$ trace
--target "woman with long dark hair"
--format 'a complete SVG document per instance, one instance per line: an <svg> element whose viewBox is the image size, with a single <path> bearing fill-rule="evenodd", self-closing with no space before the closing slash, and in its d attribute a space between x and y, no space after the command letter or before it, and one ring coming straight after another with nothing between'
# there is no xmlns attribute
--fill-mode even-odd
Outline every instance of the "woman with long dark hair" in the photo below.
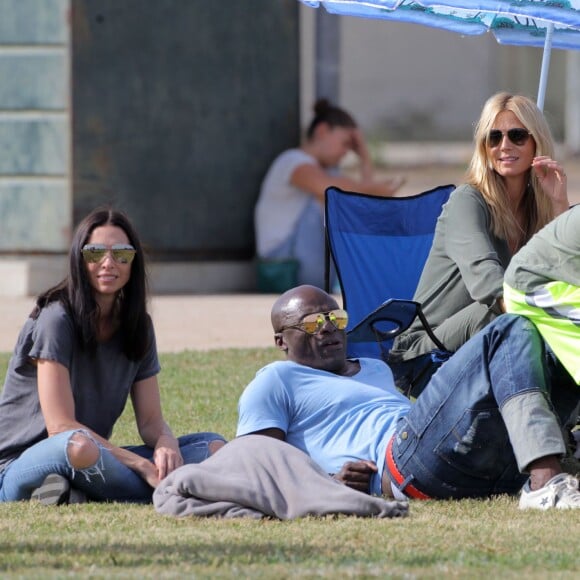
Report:
<svg viewBox="0 0 580 580"><path fill-rule="evenodd" d="M201 462L225 443L223 436L213 433L198 433L175 438L163 417L157 375L160 371L152 322L146 310L147 289L144 254L138 235L127 217L119 211L105 208L93 211L77 227L70 250L68 275L62 282L40 295L20 334L9 365L0 401L0 502L36 498L47 504L72 502L78 499L151 502L152 491L163 477L183 464ZM131 396L138 430L145 445L119 448L109 441L115 424Z"/></svg>

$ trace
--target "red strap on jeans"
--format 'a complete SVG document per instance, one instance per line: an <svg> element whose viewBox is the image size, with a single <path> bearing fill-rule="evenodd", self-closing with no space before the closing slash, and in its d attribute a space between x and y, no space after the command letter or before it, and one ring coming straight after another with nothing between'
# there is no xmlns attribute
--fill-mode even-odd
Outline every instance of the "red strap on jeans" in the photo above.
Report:
<svg viewBox="0 0 580 580"><path fill-rule="evenodd" d="M396 466L394 459L392 450L393 442L395 436L393 435L388 444L386 451L386 463L390 474L396 484L401 485L405 479ZM427 500L431 498L419 490L411 484L408 484L405 488L401 490L405 495L415 499Z"/></svg>

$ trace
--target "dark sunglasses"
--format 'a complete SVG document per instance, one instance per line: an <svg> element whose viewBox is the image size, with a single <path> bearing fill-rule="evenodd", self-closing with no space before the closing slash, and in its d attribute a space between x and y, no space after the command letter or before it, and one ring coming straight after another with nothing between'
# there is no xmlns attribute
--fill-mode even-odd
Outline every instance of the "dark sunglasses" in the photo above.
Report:
<svg viewBox="0 0 580 580"><path fill-rule="evenodd" d="M331 322L338 330L344 330L348 323L348 315L346 311L341 309L331 310L331 311L315 313L304 316L300 323L282 328L279 332L292 328L300 330L308 334L315 334L320 331L327 321Z"/></svg>
<svg viewBox="0 0 580 580"><path fill-rule="evenodd" d="M109 247L102 244L86 244L82 249L83 258L88 263L98 263L102 261L109 252L116 263L123 264L128 264L132 262L137 252L133 246L126 244L115 244Z"/></svg>
<svg viewBox="0 0 580 580"><path fill-rule="evenodd" d="M512 128L505 133L511 143L517 146L523 146L528 140L530 136L530 132L526 129L520 128ZM502 141L504 134L501 130L490 130L487 140L489 146L493 148L498 146Z"/></svg>

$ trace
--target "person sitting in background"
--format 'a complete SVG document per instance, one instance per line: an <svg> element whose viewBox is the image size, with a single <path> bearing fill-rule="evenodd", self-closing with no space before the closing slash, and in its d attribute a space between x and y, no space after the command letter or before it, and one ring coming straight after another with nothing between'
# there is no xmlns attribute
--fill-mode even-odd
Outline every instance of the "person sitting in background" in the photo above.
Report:
<svg viewBox="0 0 580 580"><path fill-rule="evenodd" d="M395 388L390 368L380 359L346 359L346 328L348 317L332 296L313 286L300 286L281 295L273 305L271 316L276 346L287 354L287 360L274 362L261 369L239 399L237 435L259 434L274 437L301 449L336 479L360 491L420 499L482 497L522 490L519 505L521 509L580 508L579 480L563 472L559 461L566 451L561 429L577 411L580 393L526 318L507 314L498 318L464 345L437 371L414 405Z"/></svg>
<svg viewBox="0 0 580 580"><path fill-rule="evenodd" d="M312 284L322 288L324 284L324 240L323 207L325 190L332 185L346 190L391 197L404 182L401 178L375 180L373 165L363 134L350 114L323 99L316 102L314 107L315 115L307 130L306 140L301 147L285 151L274 160L263 181L254 214L257 253L259 258L278 259L295 258L299 263L297 278L299 284ZM349 151L357 153L360 163L360 180L339 174L337 168L340 162Z"/></svg>
<svg viewBox="0 0 580 580"><path fill-rule="evenodd" d="M453 353L472 336L502 312L503 276L511 258L538 230L569 207L566 175L561 165L554 160L554 142L545 118L534 102L526 97L501 92L493 96L485 103L474 133L475 148L467 175L466 183L453 192L437 223L433 244L414 296L422 305L424 313L436 336ZM390 358L391 362L411 359L437 348L422 327L416 322L396 339Z"/></svg>
<svg viewBox="0 0 580 580"><path fill-rule="evenodd" d="M35 498L48 505L86 500L101 501L150 502L154 489L162 478L183 464L200 462L225 444L223 436L213 433L192 434L176 439L163 417L157 375L160 369L153 326L146 309L145 257L137 234L125 214L110 209L98 209L89 214L77 227L70 250L68 275L61 283L40 295L20 334L9 364L0 402L0 503ZM123 412L130 394L138 430L145 445L121 448L109 442L115 424Z"/></svg>

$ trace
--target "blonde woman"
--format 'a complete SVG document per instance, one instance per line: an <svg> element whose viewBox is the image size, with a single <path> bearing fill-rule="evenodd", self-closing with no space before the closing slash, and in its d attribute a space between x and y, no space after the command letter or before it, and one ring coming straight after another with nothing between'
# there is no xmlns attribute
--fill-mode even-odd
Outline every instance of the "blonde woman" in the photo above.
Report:
<svg viewBox="0 0 580 580"><path fill-rule="evenodd" d="M503 311L503 276L512 256L541 228L569 207L566 176L563 168L554 158L554 142L545 118L533 101L526 97L503 92L492 96L485 104L474 133L475 148L464 184L453 192L438 221L432 247L414 297L423 306L426 316L436 335L449 351L454 352L471 337ZM415 325L399 337L391 354L391 361L406 360L437 348L422 329Z"/></svg>

